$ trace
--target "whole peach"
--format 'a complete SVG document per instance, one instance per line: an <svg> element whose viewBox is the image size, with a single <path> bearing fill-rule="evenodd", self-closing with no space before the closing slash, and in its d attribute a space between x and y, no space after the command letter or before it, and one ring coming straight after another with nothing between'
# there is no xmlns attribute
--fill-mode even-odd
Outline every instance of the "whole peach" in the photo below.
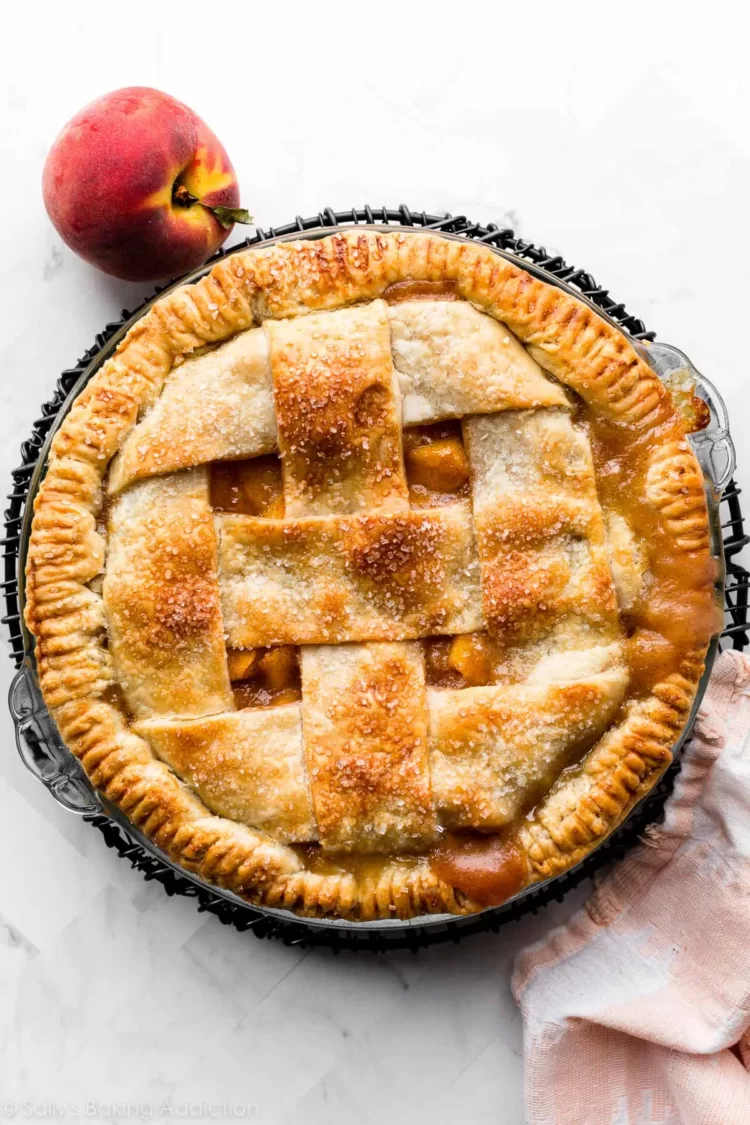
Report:
<svg viewBox="0 0 750 1125"><path fill-rule="evenodd" d="M125 280L146 281L178 275L198 266L226 240L235 215L224 212L224 207L233 211L239 207L239 190L234 170L220 142L203 121L185 105L165 93L146 87L130 87L111 92L86 106L69 121L51 147L43 172L43 193L46 209L60 236L73 251L104 272Z"/></svg>

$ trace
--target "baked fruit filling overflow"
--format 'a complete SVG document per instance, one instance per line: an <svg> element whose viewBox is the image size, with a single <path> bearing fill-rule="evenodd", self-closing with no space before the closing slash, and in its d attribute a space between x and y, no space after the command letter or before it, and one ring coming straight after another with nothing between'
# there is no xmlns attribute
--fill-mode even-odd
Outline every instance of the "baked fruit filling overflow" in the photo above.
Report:
<svg viewBox="0 0 750 1125"><path fill-rule="evenodd" d="M230 254L197 284L177 288L154 303L77 399L56 437L35 508L26 579L26 619L34 636L42 692L61 733L95 785L176 862L256 903L354 920L477 911L573 866L615 828L664 771L690 710L710 639L720 626L702 475L674 401L626 338L585 305L480 246L425 233L352 231L316 240Z"/></svg>

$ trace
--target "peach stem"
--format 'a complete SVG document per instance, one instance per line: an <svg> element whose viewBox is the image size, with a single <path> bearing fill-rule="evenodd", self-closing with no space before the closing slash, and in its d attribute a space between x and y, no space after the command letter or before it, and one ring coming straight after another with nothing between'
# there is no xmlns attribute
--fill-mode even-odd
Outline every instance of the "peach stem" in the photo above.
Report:
<svg viewBox="0 0 750 1125"><path fill-rule="evenodd" d="M185 185L176 180L173 186L172 196L173 202L179 206L188 207L196 203L208 210L224 228L230 229L235 222L251 225L254 219L245 208L233 208L221 206L213 207L204 203L189 192Z"/></svg>

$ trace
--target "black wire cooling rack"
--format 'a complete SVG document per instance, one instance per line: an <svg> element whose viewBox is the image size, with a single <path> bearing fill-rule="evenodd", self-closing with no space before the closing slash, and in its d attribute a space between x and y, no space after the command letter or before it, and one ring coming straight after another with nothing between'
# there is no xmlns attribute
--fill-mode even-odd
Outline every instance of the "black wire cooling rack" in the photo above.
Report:
<svg viewBox="0 0 750 1125"><path fill-rule="evenodd" d="M647 825L661 819L664 801L671 791L680 764L675 762L659 783L620 829L575 869L501 907L472 916L411 923L389 923L381 928L323 925L312 920L287 920L226 898L174 870L135 839L125 827L101 814L84 818L103 834L104 840L147 879L161 883L167 894L194 897L199 911L210 913L239 930L283 940L286 944L379 952L408 948L415 953L421 948L485 931L497 932L501 926L558 900L603 865L620 857L636 842ZM560 257L517 237L511 229L474 223L465 217L414 212L404 205L396 209L366 207L344 211L322 210L318 215L265 230L256 227L256 234L228 252L299 232L356 224L385 224L397 227L430 229L456 235L507 250L573 287L600 308L635 339L649 341L655 337L586 272L569 265ZM9 632L11 658L18 669L25 655L18 600L18 570L21 530L31 480L49 431L72 388L98 353L134 314L123 309L121 319L108 323L76 365L62 372L51 400L44 404L29 437L21 446L21 464L12 472L12 489L4 516L4 580L1 585L7 612L1 620ZM750 538L745 534L739 487L732 479L723 493L721 505L723 543L727 570L724 629L720 646L744 649L749 641L748 599L750 573L735 560ZM221 250L210 262L225 256Z"/></svg>

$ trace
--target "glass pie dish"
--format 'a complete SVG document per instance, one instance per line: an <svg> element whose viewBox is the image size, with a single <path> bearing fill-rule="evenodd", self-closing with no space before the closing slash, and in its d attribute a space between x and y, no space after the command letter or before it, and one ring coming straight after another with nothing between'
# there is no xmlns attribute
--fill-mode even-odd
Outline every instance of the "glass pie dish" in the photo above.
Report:
<svg viewBox="0 0 750 1125"><path fill-rule="evenodd" d="M120 824L147 849L184 876L191 877L181 868L177 868L116 809L97 793L82 773L73 756L65 747L43 703L35 673L33 644L27 635L25 661L11 691L11 708L16 725L19 749L26 764L50 790L59 802L73 811L91 815L103 814ZM724 407L719 395L678 350L662 344L644 344L631 340L661 377L675 387L686 380L694 384L697 394L707 405L706 424L692 436L691 440L703 470L710 521L713 554L719 563L717 594L723 593L723 573L718 506L721 490L731 476L734 456ZM112 353L127 329L127 325L96 356L72 391L48 437L48 445L74 398ZM503 251L492 248L495 253L519 265L529 273L572 294L578 301L585 300L579 293L544 270ZM348 925L378 927L407 924L404 919L349 923L339 919L316 919L316 925L344 928ZM21 568L24 563L29 538L32 504L28 504L21 536ZM45 448L31 483L30 500L36 495L45 470ZM693 716L698 705L717 647L714 640L708 655L703 682L693 705ZM445 921L445 915L429 915L410 920L408 924L431 924ZM211 885L212 893L245 904L231 892ZM329 227L305 233L304 238L323 238L331 234ZM296 915L269 907L256 907L271 914L298 920ZM690 721L682 732L681 743L689 731ZM197 280L204 271L199 271L187 281ZM614 320L609 321L618 331L623 332ZM24 593L22 583L20 592L22 604ZM361 227L358 229L383 229L376 227ZM289 238L300 239L296 233Z"/></svg>

